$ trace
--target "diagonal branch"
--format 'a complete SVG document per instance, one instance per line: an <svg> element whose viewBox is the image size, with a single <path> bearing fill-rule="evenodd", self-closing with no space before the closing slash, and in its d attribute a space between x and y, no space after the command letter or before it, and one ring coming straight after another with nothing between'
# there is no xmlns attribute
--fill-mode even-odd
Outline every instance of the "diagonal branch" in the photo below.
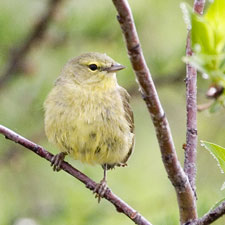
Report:
<svg viewBox="0 0 225 225"><path fill-rule="evenodd" d="M180 217L181 223L185 223L192 220L196 219L197 215L193 192L186 176L178 160L171 133L169 125L163 109L160 102L149 70L146 64L140 44L138 36L134 22L131 10L127 0L112 0L116 8L118 13L117 17L124 35L129 57L134 71L138 80L142 96L146 103L148 109L152 118L155 128L161 152L164 165L170 180L174 186L177 195L180 213Z"/></svg>
<svg viewBox="0 0 225 225"><path fill-rule="evenodd" d="M13 73L17 72L18 69L21 65L30 49L39 41L42 39L47 29L48 25L52 18L55 14L59 5L63 0L50 0L49 3L48 8L46 12L39 20L28 35L20 47L19 47L15 50L14 54L12 54L10 59L4 70L1 74L0 79L0 88L8 81L10 80L13 75Z"/></svg>
<svg viewBox="0 0 225 225"><path fill-rule="evenodd" d="M150 225L152 224L148 221L141 215L139 213L118 197L108 188L104 196L104 198L108 200L110 202L116 207L117 211L122 213L126 215L128 217L135 223L139 225ZM32 142L16 133L9 129L1 125L0 126L0 133L3 134L6 138L11 140L19 144L32 151L41 157L42 157L51 162L53 155L47 151L42 147ZM80 171L73 167L68 163L64 161L61 165L61 169L76 178L84 184L89 189L93 191L95 188L97 184L92 180L84 174L80 172Z"/></svg>
<svg viewBox="0 0 225 225"><path fill-rule="evenodd" d="M221 203L215 208L211 210L207 213L201 218L197 221L195 225L207 225L212 223L224 215L225 215L225 201L224 201Z"/></svg>
<svg viewBox="0 0 225 225"><path fill-rule="evenodd" d="M222 201L217 207L212 209L201 218L198 218L200 219L194 221L187 225L208 225L214 222L218 219L225 215L225 201Z"/></svg>
<svg viewBox="0 0 225 225"><path fill-rule="evenodd" d="M196 176L196 170L197 138L197 73L196 69L189 64L187 64L186 67L186 89L187 121L186 142L185 151L185 155L184 170L187 175L192 188L195 194L196 192L195 180ZM202 15L204 6L205 0L195 0L194 5L194 11ZM190 29L187 36L186 53L188 57L192 55L193 53L191 48Z"/></svg>

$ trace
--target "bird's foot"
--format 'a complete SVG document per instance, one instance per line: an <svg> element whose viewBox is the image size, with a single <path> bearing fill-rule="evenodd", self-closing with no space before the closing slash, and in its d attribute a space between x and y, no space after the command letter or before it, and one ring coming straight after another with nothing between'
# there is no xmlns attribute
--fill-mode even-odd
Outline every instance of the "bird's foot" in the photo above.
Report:
<svg viewBox="0 0 225 225"><path fill-rule="evenodd" d="M93 191L94 195L95 193L95 198L98 198L98 203L100 203L101 199L102 197L103 199L103 197L106 192L108 188L107 183L105 179L101 180L99 184L98 183Z"/></svg>
<svg viewBox="0 0 225 225"><path fill-rule="evenodd" d="M57 172L61 170L61 168L60 168L63 161L66 155L66 154L65 152L61 152L61 153L54 155L51 160L51 166L53 167L53 171L56 171Z"/></svg>

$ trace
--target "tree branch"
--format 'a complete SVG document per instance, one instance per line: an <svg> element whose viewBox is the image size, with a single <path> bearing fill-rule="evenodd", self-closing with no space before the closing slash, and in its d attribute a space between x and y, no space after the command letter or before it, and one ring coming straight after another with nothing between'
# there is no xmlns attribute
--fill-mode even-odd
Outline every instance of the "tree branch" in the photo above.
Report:
<svg viewBox="0 0 225 225"><path fill-rule="evenodd" d="M196 192L195 180L196 176L196 171L197 137L197 73L196 69L189 64L187 64L186 67L186 99L187 121L186 142L185 153L184 170L187 175L192 188L195 194ZM194 11L202 15L204 6L205 0L195 0L194 5ZM191 47L190 31L189 29L187 37L186 50L186 54L189 58L193 53Z"/></svg>
<svg viewBox="0 0 225 225"><path fill-rule="evenodd" d="M192 220L196 219L197 215L193 192L189 183L188 179L181 166L178 160L171 133L169 125L163 109L160 102L149 70L146 64L140 44L138 36L134 22L131 10L127 0L112 0L116 8L118 13L117 17L124 35L129 57L134 71L138 80L142 96L146 103L148 109L150 113L156 132L161 152L163 162L169 178L175 188L178 200L180 215L181 223L185 223Z"/></svg>
<svg viewBox="0 0 225 225"><path fill-rule="evenodd" d="M21 46L16 48L15 53L14 51L10 58L9 62L4 70L1 74L0 79L0 88L8 81L12 78L13 74L13 73L17 72L18 69L22 64L27 54L31 48L32 47L39 41L43 38L48 26L48 25L52 18L55 14L59 5L63 0L50 0L49 3L48 8L46 12L39 20L35 25L32 30L25 39Z"/></svg>
<svg viewBox="0 0 225 225"><path fill-rule="evenodd" d="M223 202L219 204L220 205L215 208L211 210L207 213L201 218L198 220L197 221L194 225L207 225L212 223L224 215L225 215L225 201L223 201Z"/></svg>
<svg viewBox="0 0 225 225"><path fill-rule="evenodd" d="M148 221L141 215L139 213L118 197L108 188L104 196L104 198L108 200L110 202L116 207L117 211L122 213L129 217L133 222L139 225L150 225L152 224ZM35 153L45 159L51 162L53 155L47 151L42 147L32 142L16 133L9 129L1 125L0 126L0 133L4 135L7 139L9 139L21 145ZM92 180L84 174L80 172L80 171L73 167L68 163L64 161L61 165L61 169L63 170L77 179L83 183L89 189L93 191L95 188L97 184Z"/></svg>
<svg viewBox="0 0 225 225"><path fill-rule="evenodd" d="M198 219L186 225L208 225L214 222L218 219L224 215L225 215L225 201L222 201L217 207L212 209L201 218Z"/></svg>

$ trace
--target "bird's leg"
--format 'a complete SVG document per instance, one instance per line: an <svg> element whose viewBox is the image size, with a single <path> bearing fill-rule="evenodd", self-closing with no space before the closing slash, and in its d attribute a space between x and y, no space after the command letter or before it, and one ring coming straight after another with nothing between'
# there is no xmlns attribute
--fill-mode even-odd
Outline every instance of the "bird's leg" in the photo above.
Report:
<svg viewBox="0 0 225 225"><path fill-rule="evenodd" d="M107 179L106 181L107 175L107 164L104 164L103 167L104 171L104 175L102 180L101 180L99 184L97 184L93 192L96 193L95 198L98 198L98 202L99 204L102 197L103 197L107 189Z"/></svg>
<svg viewBox="0 0 225 225"><path fill-rule="evenodd" d="M51 160L51 166L53 167L53 171L57 171L57 172L61 170L61 169L60 167L64 159L67 154L68 153L62 152L60 152L60 153L53 156Z"/></svg>

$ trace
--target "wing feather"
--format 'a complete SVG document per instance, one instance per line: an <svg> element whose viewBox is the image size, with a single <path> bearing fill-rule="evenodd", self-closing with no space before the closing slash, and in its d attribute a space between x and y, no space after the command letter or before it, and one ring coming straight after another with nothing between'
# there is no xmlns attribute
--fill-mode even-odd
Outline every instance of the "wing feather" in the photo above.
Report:
<svg viewBox="0 0 225 225"><path fill-rule="evenodd" d="M122 100L125 113L125 117L128 123L130 128L130 131L133 135L134 133L134 119L133 112L130 105L130 96L126 90L124 88L120 87L119 90ZM133 136L132 143L130 147L129 151L127 155L123 161L123 163L127 163L126 162L130 156L133 150L134 146L134 134Z"/></svg>

